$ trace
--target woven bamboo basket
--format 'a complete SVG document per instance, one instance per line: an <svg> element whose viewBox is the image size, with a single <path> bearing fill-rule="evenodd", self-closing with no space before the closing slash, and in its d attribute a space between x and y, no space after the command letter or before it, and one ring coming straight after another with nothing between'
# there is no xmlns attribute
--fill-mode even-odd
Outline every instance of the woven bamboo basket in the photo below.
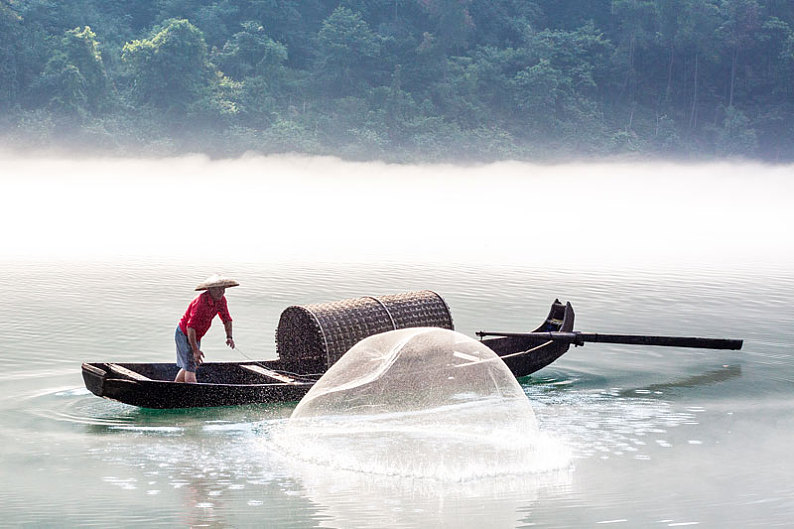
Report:
<svg viewBox="0 0 794 529"><path fill-rule="evenodd" d="M438 327L454 330L450 309L441 296L431 291L425 290L375 297L364 297L333 302L289 307L282 312L276 333L276 344L279 358L285 361L327 369L355 344L366 337L383 332L410 327Z"/></svg>

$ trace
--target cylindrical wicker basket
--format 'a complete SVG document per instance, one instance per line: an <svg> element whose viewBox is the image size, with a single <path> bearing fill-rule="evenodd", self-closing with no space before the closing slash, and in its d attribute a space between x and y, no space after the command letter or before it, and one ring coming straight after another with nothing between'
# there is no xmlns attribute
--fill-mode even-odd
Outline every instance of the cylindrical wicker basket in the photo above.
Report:
<svg viewBox="0 0 794 529"><path fill-rule="evenodd" d="M277 354L283 360L327 369L360 340L378 333L410 327L438 327L454 330L450 309L438 293L426 290L376 297L365 297L334 302L289 307L282 312L276 333Z"/></svg>

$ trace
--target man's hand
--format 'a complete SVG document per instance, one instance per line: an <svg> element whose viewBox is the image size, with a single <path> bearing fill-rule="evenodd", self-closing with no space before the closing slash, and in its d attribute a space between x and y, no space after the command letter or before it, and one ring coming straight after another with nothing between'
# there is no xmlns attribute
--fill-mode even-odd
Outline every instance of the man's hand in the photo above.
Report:
<svg viewBox="0 0 794 529"><path fill-rule="evenodd" d="M199 365L203 363L203 361L204 353L200 350L194 350L193 355L196 365Z"/></svg>
<svg viewBox="0 0 794 529"><path fill-rule="evenodd" d="M226 341L226 345L233 349L235 348L235 344L233 338L231 337L227 337Z"/></svg>

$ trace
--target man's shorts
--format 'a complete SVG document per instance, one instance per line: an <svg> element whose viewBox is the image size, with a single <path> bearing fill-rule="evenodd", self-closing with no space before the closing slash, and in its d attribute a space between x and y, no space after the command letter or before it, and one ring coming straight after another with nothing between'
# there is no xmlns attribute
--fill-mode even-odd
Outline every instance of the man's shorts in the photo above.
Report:
<svg viewBox="0 0 794 529"><path fill-rule="evenodd" d="M177 326L175 335L177 363L178 366L186 371L195 373L197 369L191 348L186 335L182 332L180 327ZM200 340L197 340L197 344L200 348Z"/></svg>

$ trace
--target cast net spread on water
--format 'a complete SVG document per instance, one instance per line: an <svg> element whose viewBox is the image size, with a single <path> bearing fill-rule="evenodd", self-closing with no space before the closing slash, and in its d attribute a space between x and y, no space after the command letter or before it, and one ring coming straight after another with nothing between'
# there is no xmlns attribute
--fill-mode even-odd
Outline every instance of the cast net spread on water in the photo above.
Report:
<svg viewBox="0 0 794 529"><path fill-rule="evenodd" d="M504 474L543 470L537 451L539 434L533 410L522 388L500 358L485 345L457 332L435 328L411 328L379 334L361 341L348 352L326 373L297 406L284 430L281 445L300 458L325 466L371 473L460 480Z"/></svg>

